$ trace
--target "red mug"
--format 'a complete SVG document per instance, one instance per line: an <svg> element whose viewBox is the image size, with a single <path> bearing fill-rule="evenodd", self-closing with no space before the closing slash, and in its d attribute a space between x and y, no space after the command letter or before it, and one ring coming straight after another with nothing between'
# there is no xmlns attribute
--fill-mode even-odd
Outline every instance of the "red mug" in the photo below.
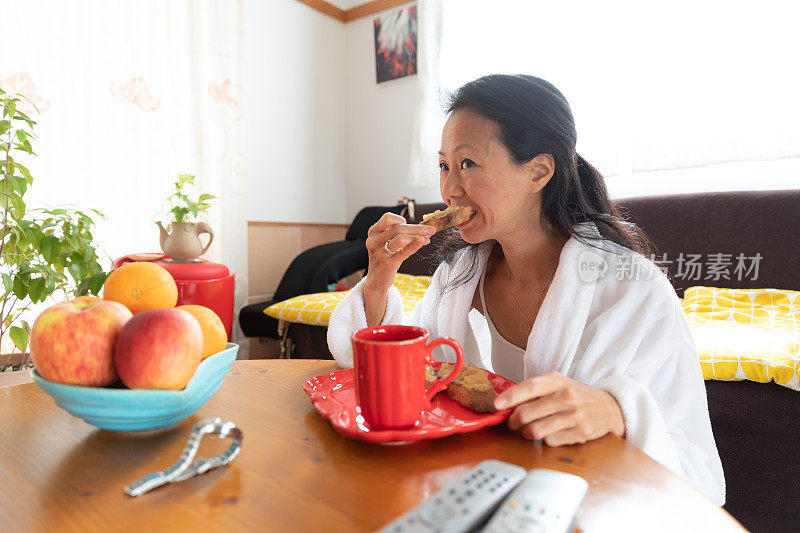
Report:
<svg viewBox="0 0 800 533"><path fill-rule="evenodd" d="M421 327L398 325L386 325L362 329L351 334L353 350L356 399L362 416L370 429L396 429L416 427L421 421L423 411L429 409L432 397L443 389L459 375L464 363L463 349L458 342L449 338L438 338L427 344L429 332ZM426 392L425 365L435 362L430 352L436 347L444 344L451 346L456 351L457 361L454 369L447 377L436 380Z"/></svg>

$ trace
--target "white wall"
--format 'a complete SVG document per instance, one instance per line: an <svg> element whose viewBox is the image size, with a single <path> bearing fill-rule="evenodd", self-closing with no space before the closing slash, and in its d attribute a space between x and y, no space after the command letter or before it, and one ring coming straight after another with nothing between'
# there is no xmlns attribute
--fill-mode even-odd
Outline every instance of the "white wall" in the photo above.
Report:
<svg viewBox="0 0 800 533"><path fill-rule="evenodd" d="M245 64L244 82L246 93L245 125L247 164L247 219L251 221L345 223L345 64L345 24L294 0L245 0Z"/></svg>
<svg viewBox="0 0 800 533"><path fill-rule="evenodd" d="M246 99L245 122L247 163L247 219L253 221L322 223L347 223L365 205L393 205L400 196L414 197L419 202L441 201L438 188L413 188L408 185L408 167L418 77L412 76L376 84L373 15L344 24L294 0L245 0L245 79ZM342 0L337 6L347 9L364 2Z"/></svg>
<svg viewBox="0 0 800 533"><path fill-rule="evenodd" d="M392 205L402 196L414 197L419 203L442 201L438 188L417 188L409 186L408 176L411 141L417 92L417 75L411 76L376 84L373 19L376 14L347 23L346 30L347 83L346 88L347 109L346 156L347 181L346 214L348 221L365 205Z"/></svg>

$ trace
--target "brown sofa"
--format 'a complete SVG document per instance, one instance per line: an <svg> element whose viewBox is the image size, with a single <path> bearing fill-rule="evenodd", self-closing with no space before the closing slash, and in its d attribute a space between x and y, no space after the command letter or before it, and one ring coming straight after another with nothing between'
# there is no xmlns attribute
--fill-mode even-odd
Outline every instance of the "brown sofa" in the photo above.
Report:
<svg viewBox="0 0 800 533"><path fill-rule="evenodd" d="M681 253L713 254L718 253L761 255L757 280L747 275L744 279L692 280L677 277L675 268L670 269L671 279L678 295L683 296L684 289L695 284L734 288L775 288L800 290L800 190L709 193L624 199L618 202L629 212L630 219L642 227L658 249L657 260L663 252L670 259ZM727 480L726 509L746 527L754 531L797 531L800 527L800 447L800 393L772 383L705 381L712 425Z"/></svg>
<svg viewBox="0 0 800 533"><path fill-rule="evenodd" d="M740 252L748 257L761 256L757 278L752 280L754 273L738 278L711 280L681 277L674 262L669 268L670 277L677 294L682 297L684 289L693 285L708 285L733 288L775 288L800 290L800 190L781 191L745 191L644 197L618 200L618 204L628 218L641 226L656 247L656 260L674 260L681 254L700 254L704 260L711 254L731 254L734 259ZM787 531L800 529L800 505L797 498L800 493L800 393L772 383L706 381L710 415L727 482L726 509L746 527L754 531ZM292 333L299 356L318 358L330 355L326 345L324 328L292 324ZM431 274L436 266L432 253L424 249L403 264L400 271L411 274ZM428 212L441 208L443 204L417 205L416 220ZM434 249L435 241L427 249Z"/></svg>

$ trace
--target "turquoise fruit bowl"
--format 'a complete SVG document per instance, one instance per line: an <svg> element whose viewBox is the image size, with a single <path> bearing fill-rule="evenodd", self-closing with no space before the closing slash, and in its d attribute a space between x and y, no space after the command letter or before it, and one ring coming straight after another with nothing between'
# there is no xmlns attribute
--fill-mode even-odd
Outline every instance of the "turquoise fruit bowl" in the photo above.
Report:
<svg viewBox="0 0 800 533"><path fill-rule="evenodd" d="M193 377L183 390L155 390L91 387L62 384L46 380L34 369L32 374L35 383L54 399L57 405L75 416L96 427L119 431L138 431L164 428L176 424L198 411L217 391L236 358L239 346L228 342L226 349L208 357L200 363Z"/></svg>

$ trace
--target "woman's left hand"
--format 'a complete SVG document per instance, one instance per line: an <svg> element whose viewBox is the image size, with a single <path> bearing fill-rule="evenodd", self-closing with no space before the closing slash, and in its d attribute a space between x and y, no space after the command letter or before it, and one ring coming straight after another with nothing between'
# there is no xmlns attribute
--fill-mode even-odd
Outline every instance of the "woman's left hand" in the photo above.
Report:
<svg viewBox="0 0 800 533"><path fill-rule="evenodd" d="M500 409L514 408L507 424L513 430L520 430L523 437L534 440L543 440L550 446L555 446L581 443L601 437L610 432L621 437L625 434L624 419L620 408L613 396L608 392L589 386L557 373L551 373L526 380L509 388L495 399L495 408Z"/></svg>

